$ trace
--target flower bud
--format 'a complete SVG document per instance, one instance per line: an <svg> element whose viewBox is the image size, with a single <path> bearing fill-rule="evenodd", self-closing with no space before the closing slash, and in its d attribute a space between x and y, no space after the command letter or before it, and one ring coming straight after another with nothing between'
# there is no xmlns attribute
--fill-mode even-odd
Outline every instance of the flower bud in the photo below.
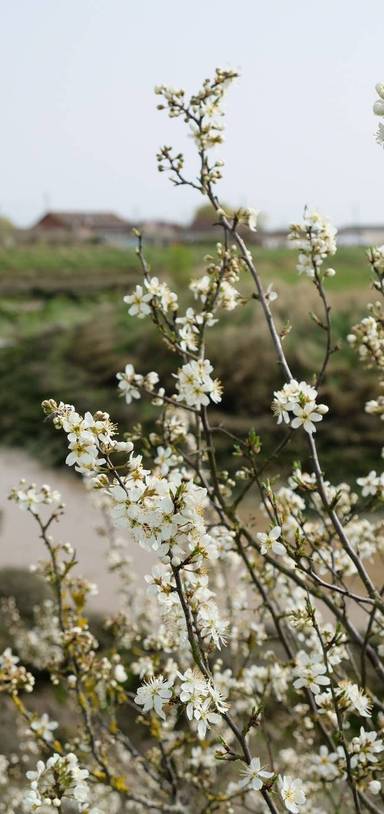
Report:
<svg viewBox="0 0 384 814"><path fill-rule="evenodd" d="M41 404L43 411L45 415L49 415L57 411L58 407L57 403L56 401L52 399L47 399L49 400L43 400L42 404Z"/></svg>
<svg viewBox="0 0 384 814"><path fill-rule="evenodd" d="M114 677L118 683L124 683L127 679L128 678L127 674L123 665L119 663L115 666L114 671Z"/></svg>
<svg viewBox="0 0 384 814"><path fill-rule="evenodd" d="M374 113L378 116L383 116L384 114L384 100L378 99L374 104L373 109Z"/></svg>
<svg viewBox="0 0 384 814"><path fill-rule="evenodd" d="M376 83L375 89L378 94L380 98L384 100L384 83L378 83L377 85Z"/></svg>
<svg viewBox="0 0 384 814"><path fill-rule="evenodd" d="M114 448L116 452L121 452L130 453L133 449L134 447L132 442L128 441L119 441L121 442L116 442L116 444Z"/></svg>

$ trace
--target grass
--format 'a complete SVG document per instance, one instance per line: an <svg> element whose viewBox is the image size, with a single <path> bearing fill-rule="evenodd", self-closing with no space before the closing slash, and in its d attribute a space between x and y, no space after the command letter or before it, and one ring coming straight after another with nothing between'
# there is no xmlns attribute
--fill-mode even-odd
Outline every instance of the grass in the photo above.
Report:
<svg viewBox="0 0 384 814"><path fill-rule="evenodd" d="M51 282L72 284L74 291L82 287L83 280L96 281L102 291L116 280L122 281L124 276L132 277L139 268L135 248L123 249L100 245L68 246L58 247L43 243L25 247L0 248L0 282L9 286L13 285L16 293L21 281L31 285ZM202 267L204 255L214 251L214 246L184 245L172 245L167 247L146 247L145 251L154 273L164 274L175 282L184 283L191 270ZM338 273L331 286L336 290L343 290L364 285L368 277L367 265L364 249L360 247L341 247L332 262ZM288 248L268 249L255 247L253 251L257 263L268 281L272 278L294 283L298 280L295 272L296 252Z"/></svg>

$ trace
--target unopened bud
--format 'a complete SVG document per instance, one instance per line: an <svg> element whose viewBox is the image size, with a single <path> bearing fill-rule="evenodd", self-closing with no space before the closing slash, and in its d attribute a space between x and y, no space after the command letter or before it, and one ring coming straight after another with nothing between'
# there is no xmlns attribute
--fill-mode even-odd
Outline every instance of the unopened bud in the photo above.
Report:
<svg viewBox="0 0 384 814"><path fill-rule="evenodd" d="M374 103L373 108L374 113L378 116L384 116L384 100L380 99L379 99Z"/></svg>

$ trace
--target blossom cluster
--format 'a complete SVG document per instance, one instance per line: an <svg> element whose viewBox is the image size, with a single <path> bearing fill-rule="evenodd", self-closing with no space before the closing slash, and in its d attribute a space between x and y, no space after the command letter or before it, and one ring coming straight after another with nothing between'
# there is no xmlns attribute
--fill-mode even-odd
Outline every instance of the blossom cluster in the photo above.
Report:
<svg viewBox="0 0 384 814"><path fill-rule="evenodd" d="M304 217L302 224L292 224L289 233L289 239L294 247L299 250L297 269L299 274L304 274L312 279L318 279L320 274L325 277L329 277L334 276L335 272L331 267L324 270L321 268L325 260L336 253L336 236L337 230L324 218L316 211L312 212L306 211Z"/></svg>
<svg viewBox="0 0 384 814"><path fill-rule="evenodd" d="M140 285L136 285L134 293L124 297L124 302L130 306L128 312L132 316L142 319L151 314L153 308L158 308L165 314L176 311L178 307L178 301L177 294L171 291L166 283L161 281L156 277L152 277L147 276L144 281L144 288Z"/></svg>
<svg viewBox="0 0 384 814"><path fill-rule="evenodd" d="M14 695L21 691L32 692L34 687L35 682L34 677L24 666L20 664L20 659L14 654L10 648L6 648L0 656L0 692L6 692Z"/></svg>
<svg viewBox="0 0 384 814"><path fill-rule="evenodd" d="M80 811L85 810L89 794L88 785L86 781L89 775L89 770L80 768L78 760L75 754L69 753L64 756L54 753L45 763L40 759L37 764L36 770L27 772L27 777L30 782L30 790L23 799L26 809L33 812L46 805L57 809L61 807L63 798L74 801L80 804Z"/></svg>
<svg viewBox="0 0 384 814"><path fill-rule="evenodd" d="M353 326L352 331L347 337L350 345L357 350L360 360L369 367L375 366L380 370L384 368L384 339L383 316L383 306L379 300L374 303L369 303L367 309L369 315L361 320L361 322Z"/></svg>
<svg viewBox="0 0 384 814"><path fill-rule="evenodd" d="M375 114L380 117L384 116L384 84L380 82L376 84L375 89L377 93L379 98L375 102L373 106L373 110ZM382 146L384 145L384 126L380 121L376 134L376 140L379 145Z"/></svg>
<svg viewBox="0 0 384 814"><path fill-rule="evenodd" d="M17 487L11 491L9 498L17 503L21 509L30 511L35 514L39 512L40 505L51 506L54 504L60 505L61 499L59 492L51 489L49 485L45 484L37 489L35 484L27 485L26 481L22 479Z"/></svg>
<svg viewBox="0 0 384 814"><path fill-rule="evenodd" d="M203 84L202 89L187 101L185 97L185 91L181 89L175 89L162 85L156 86L155 93L163 98L164 102L158 105L159 110L166 108L171 118L180 117L186 118L189 123L192 135L199 150L209 149L223 142L222 127L220 119L223 115L221 104L225 90L239 74L235 70L217 68L213 79L206 79ZM201 125L197 126L195 121L200 119ZM187 117L187 111L191 112L191 116ZM217 181L220 175L214 177Z"/></svg>
<svg viewBox="0 0 384 814"><path fill-rule="evenodd" d="M294 429L302 427L309 434L316 432L316 423L320 422L329 409L326 404L318 404L316 400L318 395L317 390L303 381L301 382L292 379L289 383L285 384L281 390L274 392L274 398L272 404L272 410L277 419L278 424L283 422L290 425Z"/></svg>
<svg viewBox="0 0 384 814"><path fill-rule="evenodd" d="M177 400L184 403L188 406L197 409L208 405L210 401L217 403L221 401L222 388L219 379L212 379L211 375L213 367L207 358L203 360L192 361L182 366L179 371L176 377Z"/></svg>
<svg viewBox="0 0 384 814"><path fill-rule="evenodd" d="M118 387L120 394L129 405L133 400L141 398L141 388L149 393L153 393L155 387L159 381L159 377L157 373L153 371L144 376L136 373L132 364L128 362L123 372L119 372L115 375L118 381ZM121 447L115 451L127 451L127 448L122 449Z"/></svg>
<svg viewBox="0 0 384 814"><path fill-rule="evenodd" d="M206 272L201 278L191 280L190 288L196 299L200 300L203 305L205 312L218 308L222 308L227 311L233 311L241 301L241 297L236 285L239 281L244 261L239 256L236 245L225 247L219 242L216 247L217 256L208 255L205 259L207 264Z"/></svg>

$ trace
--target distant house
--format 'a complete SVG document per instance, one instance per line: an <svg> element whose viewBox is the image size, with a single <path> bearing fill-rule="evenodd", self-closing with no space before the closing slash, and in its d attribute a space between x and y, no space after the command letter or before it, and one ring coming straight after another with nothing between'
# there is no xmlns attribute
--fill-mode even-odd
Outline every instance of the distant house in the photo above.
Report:
<svg viewBox="0 0 384 814"><path fill-rule="evenodd" d="M260 233L261 237L261 242L263 247L272 249L279 248L285 248L290 245L288 239L288 229L276 229L274 230L266 230Z"/></svg>
<svg viewBox="0 0 384 814"><path fill-rule="evenodd" d="M31 230L34 236L40 239L55 242L62 240L72 242L97 242L118 245L129 245L133 243L132 226L127 220L111 212L101 212L49 211L38 220Z"/></svg>
<svg viewBox="0 0 384 814"><path fill-rule="evenodd" d="M170 221L154 220L148 220L137 224L137 227L141 232L146 243L162 246L168 245L174 243L180 243L184 241L184 227L179 224Z"/></svg>
<svg viewBox="0 0 384 814"><path fill-rule="evenodd" d="M352 246L356 245L367 246L376 246L384 243L384 225L351 225L349 226L342 227L338 230L337 241L339 245Z"/></svg>

